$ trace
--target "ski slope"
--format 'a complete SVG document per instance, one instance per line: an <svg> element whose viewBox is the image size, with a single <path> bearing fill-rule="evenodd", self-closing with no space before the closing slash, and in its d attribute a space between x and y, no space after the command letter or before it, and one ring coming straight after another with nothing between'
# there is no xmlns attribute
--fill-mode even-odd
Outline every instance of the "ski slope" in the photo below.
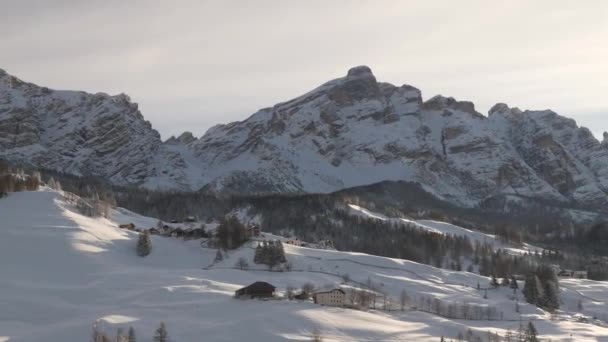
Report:
<svg viewBox="0 0 608 342"><path fill-rule="evenodd" d="M157 220L141 216L123 209L114 210L111 219L85 217L76 213L57 191L45 189L35 192L12 193L0 200L0 270L0 341L38 342L88 341L93 321L100 320L100 326L110 332L133 325L140 341L149 341L159 321L165 321L173 341L307 341L315 328L321 330L326 341L438 341L440 336L452 337L467 329L504 333L505 329L515 329L519 323L508 288L488 291L488 300L476 288L477 283L487 284L489 279L468 273L443 270L407 261L363 254L314 249L285 245L287 259L293 266L293 272L270 272L252 263L254 243L230 252L220 263L213 263L216 251L199 247L199 242L154 236L152 253L146 259L135 255L136 233L116 228L119 223L132 222L141 227L154 226ZM477 321L451 320L418 311L399 312L367 311L322 307L312 303L282 300L258 301L237 300L232 297L235 290L256 281L267 281L276 286L280 296L289 285L298 287L307 282L323 287L338 286L346 272L352 280L348 286L358 286L371 279L380 286L381 291L397 298L403 288L414 298L431 295L444 300L494 306L504 311L504 321ZM551 322L545 312L522 303L523 320L533 319L542 336L558 340L573 333L577 341L608 341L608 328L567 320ZM605 307L576 291L605 300L608 284L571 280L568 285L579 290L564 290L565 302L583 301L586 309L607 312ZM244 272L232 266L240 256L248 259L253 268Z"/></svg>

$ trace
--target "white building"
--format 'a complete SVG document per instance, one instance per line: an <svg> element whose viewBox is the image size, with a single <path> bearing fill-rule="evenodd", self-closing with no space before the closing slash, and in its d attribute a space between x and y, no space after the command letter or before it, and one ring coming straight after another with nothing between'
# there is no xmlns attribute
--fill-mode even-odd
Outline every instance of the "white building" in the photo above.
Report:
<svg viewBox="0 0 608 342"><path fill-rule="evenodd" d="M323 292L318 292L314 294L313 298L315 303L318 304L328 306L340 306L338 307L344 306L346 295L344 291L340 289L334 289L329 291Z"/></svg>

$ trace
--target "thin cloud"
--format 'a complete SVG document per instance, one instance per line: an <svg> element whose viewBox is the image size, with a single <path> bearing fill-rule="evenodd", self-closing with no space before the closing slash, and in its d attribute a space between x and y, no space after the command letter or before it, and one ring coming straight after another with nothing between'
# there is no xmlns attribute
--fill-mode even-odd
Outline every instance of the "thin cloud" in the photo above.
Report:
<svg viewBox="0 0 608 342"><path fill-rule="evenodd" d="M349 67L363 63L372 67L378 79L396 84L410 84L422 89L425 99L439 93L475 102L479 111L484 112L496 102L505 102L524 109L552 109L590 127L598 137L608 126L605 120L608 66L608 2L539 1L512 1L502 4L484 1L369 1L309 1L305 2L261 1L252 2L236 1L209 2L205 1L147 2L18 1L3 5L0 38L3 52L0 56L0 67L28 81L55 88L129 94L164 137L189 129L198 135L214 124L244 119L258 109L293 98L330 79L344 75Z"/></svg>

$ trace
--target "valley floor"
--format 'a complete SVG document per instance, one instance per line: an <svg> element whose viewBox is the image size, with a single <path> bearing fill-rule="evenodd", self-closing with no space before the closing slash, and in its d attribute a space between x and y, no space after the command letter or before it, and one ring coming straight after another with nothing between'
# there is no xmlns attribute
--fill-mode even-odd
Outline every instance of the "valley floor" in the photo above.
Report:
<svg viewBox="0 0 608 342"><path fill-rule="evenodd" d="M608 314L608 284L583 280L568 280L562 285L563 312L551 321L549 314L521 302L521 315L515 312L511 289L488 290L488 300L476 287L477 283L488 284L490 279L475 274L442 270L408 261L353 253L285 246L288 261L293 265L293 272L270 272L253 264L253 250L251 244L229 253L222 262L213 263L217 251L200 247L199 242L153 236L152 254L142 259L135 254L136 233L116 228L118 223L132 222L141 227L154 227L157 219L144 217L121 209L113 212L113 220L84 217L74 211L58 192L46 189L38 192L13 193L0 201L0 341L21 341L89 341L93 321L100 320L100 326L109 333L133 325L140 341L149 341L159 322L165 321L173 341L309 341L314 329L321 330L325 341L438 341L442 335L449 339L470 328L484 334L488 331L504 334L507 329L516 330L520 323L533 320L543 338L555 340L572 338L576 341L608 341L608 326L576 322L574 315L580 299L583 303L583 314L605 319ZM279 300L240 300L233 298L234 290L258 280L274 284L280 296L290 286L299 287L308 281L322 288L340 286L342 274L348 274L352 280L348 285L358 286L371 279L380 285L381 291L396 299L404 288L415 302L419 297L433 297L448 302L494 307L502 313L502 320L490 321L453 320L418 311L362 311L318 306L310 302ZM246 271L234 269L233 265L240 256L248 259L253 268Z"/></svg>

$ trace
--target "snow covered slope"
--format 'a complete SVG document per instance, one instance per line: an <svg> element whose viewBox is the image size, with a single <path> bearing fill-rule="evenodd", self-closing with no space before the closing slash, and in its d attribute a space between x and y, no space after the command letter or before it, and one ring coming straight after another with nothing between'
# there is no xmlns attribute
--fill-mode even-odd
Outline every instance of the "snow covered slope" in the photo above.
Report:
<svg viewBox="0 0 608 342"><path fill-rule="evenodd" d="M121 184L134 184L158 188L198 189L204 186L217 191L234 192L327 192L389 180L404 180L420 183L428 192L460 206L473 207L488 199L505 198L515 202L528 198L605 212L608 204L608 142L597 142L588 129L578 127L574 121L550 111L524 111L501 104L494 105L487 117L477 112L472 103L436 95L424 102L420 90L408 85L398 86L378 82L368 67L362 66L350 69L346 76L329 82L295 99L258 111L244 121L215 126L197 140L190 132L163 142L125 95L114 96L68 91L56 91L26 83L0 70L0 157L78 174L93 174Z"/></svg>
<svg viewBox="0 0 608 342"><path fill-rule="evenodd" d="M412 226L420 229L442 234L457 236L467 236L472 242L487 243L492 244L497 249L501 249L515 255L519 255L528 252L542 252L541 248L535 247L525 243L519 247L505 242L495 235L488 234L454 225L449 223L431 220L412 220L404 218L396 218L388 217L384 215L353 204L348 204L352 214L368 218L397 223Z"/></svg>
<svg viewBox="0 0 608 342"><path fill-rule="evenodd" d="M488 300L475 287L478 281L487 285L488 279L470 273L446 271L406 261L359 254L285 246L287 257L293 266L293 272L267 272L258 267L245 271L233 269L234 263L240 256L252 261L253 245L249 244L229 254L222 262L211 265L217 251L201 248L198 242L153 236L153 253L144 259L135 255L136 233L116 228L117 223L131 222L144 227L152 225L157 221L123 210L113 212L115 219L87 218L73 212L60 193L44 190L36 192L12 193L0 200L0 271L0 341L75 341L88 339L92 322L101 318L101 327L108 331L121 327L135 326L139 340L148 341L159 321L165 321L174 341L263 341L308 340L313 329L318 327L329 341L438 341L440 336L453 336L469 327L479 331L513 329L519 325L508 288L488 292ZM451 320L418 311L404 312L357 311L347 309L321 307L308 302L286 301L243 301L232 298L235 289L258 280L271 282L281 294L288 285L298 286L310 281L320 286L337 286L345 272L353 279L349 286L365 283L368 278L379 284L383 292L396 297L404 287L413 298L432 295L442 300L494 306L503 312L505 321L469 321ZM608 328L574 322L566 316L566 321L549 321L541 310L522 304L523 320L533 319L541 333L554 339L575 335L576 341L607 341ZM591 303L605 298L589 299L576 291L591 285L573 280L568 284L576 289L563 292L567 303L575 303L581 298L592 313L606 313L605 304ZM590 296L608 291L608 285L594 282L594 292L584 292Z"/></svg>

